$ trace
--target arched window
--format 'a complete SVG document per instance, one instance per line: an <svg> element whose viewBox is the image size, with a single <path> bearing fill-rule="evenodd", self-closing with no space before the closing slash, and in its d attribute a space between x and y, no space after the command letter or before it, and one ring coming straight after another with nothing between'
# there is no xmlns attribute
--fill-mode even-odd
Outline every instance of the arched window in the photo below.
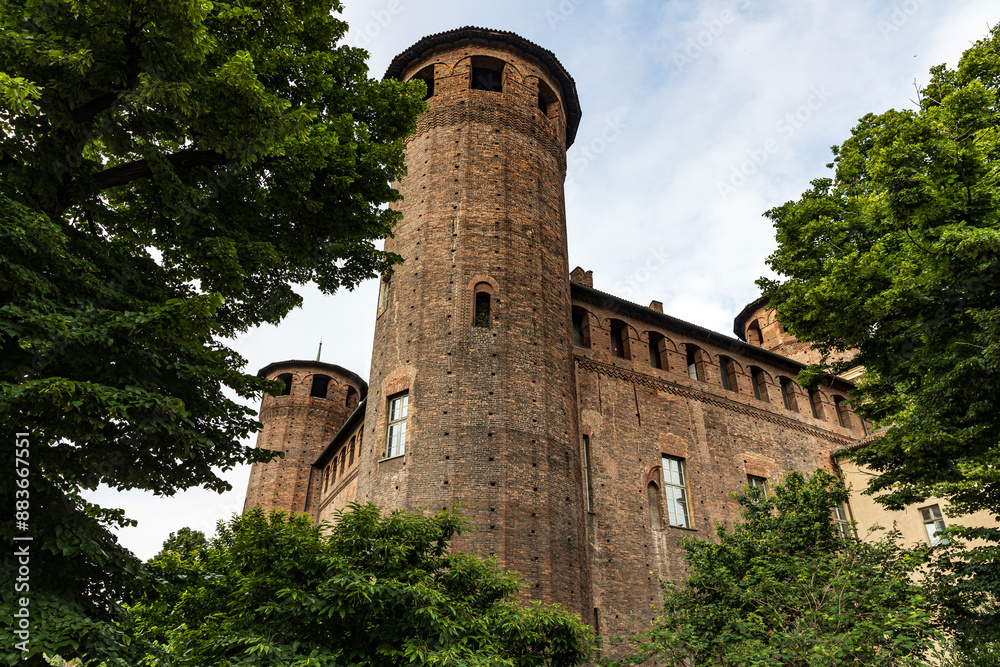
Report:
<svg viewBox="0 0 1000 667"><path fill-rule="evenodd" d="M577 306L573 306L572 311L573 337L573 344L584 347L590 347L591 343L590 338L589 313L584 308Z"/></svg>
<svg viewBox="0 0 1000 667"><path fill-rule="evenodd" d="M702 381L706 381L706 375L704 365L704 352L699 348L691 344L686 344L686 358L688 375L693 380Z"/></svg>
<svg viewBox="0 0 1000 667"><path fill-rule="evenodd" d="M341 477L344 475L346 464L346 458L347 460L346 452L346 448L342 448L339 455L340 461L340 466L339 473Z"/></svg>
<svg viewBox="0 0 1000 667"><path fill-rule="evenodd" d="M285 396L290 395L291 391L293 378L292 374L282 374L277 377L277 381L278 380L284 383L284 387L280 395Z"/></svg>
<svg viewBox="0 0 1000 667"><path fill-rule="evenodd" d="M493 92L503 92L503 72L505 64L502 60L485 56L474 56L472 60L471 75L471 89Z"/></svg>
<svg viewBox="0 0 1000 667"><path fill-rule="evenodd" d="M824 412L822 402L822 394L817 390L809 390L809 397L812 416L817 419L824 419Z"/></svg>
<svg viewBox="0 0 1000 667"><path fill-rule="evenodd" d="M347 408L352 409L356 408L358 404L359 400L359 395L357 390L352 386L348 386L346 399L345 404Z"/></svg>
<svg viewBox="0 0 1000 667"><path fill-rule="evenodd" d="M755 320L749 324L746 331L746 340L750 345L761 346L762 344L762 335L760 326L758 321Z"/></svg>
<svg viewBox="0 0 1000 667"><path fill-rule="evenodd" d="M769 403L769 397L767 391L766 375L762 369L756 366L750 366L750 370L754 395L756 399Z"/></svg>
<svg viewBox="0 0 1000 667"><path fill-rule="evenodd" d="M650 367L658 369L664 369L662 350L664 342L664 336L655 332L648 332L649 344L649 353Z"/></svg>
<svg viewBox="0 0 1000 667"><path fill-rule="evenodd" d="M330 465L328 464L325 469L324 473L324 477L323 490L324 492L328 489L330 480Z"/></svg>
<svg viewBox="0 0 1000 667"><path fill-rule="evenodd" d="M330 466L331 470L331 482L335 483L338 478L339 455L334 455L332 462Z"/></svg>
<svg viewBox="0 0 1000 667"><path fill-rule="evenodd" d="M789 378L784 376L780 376L779 379L784 406L787 410L797 411L797 403L795 393L795 383Z"/></svg>
<svg viewBox="0 0 1000 667"><path fill-rule="evenodd" d="M660 493L656 483L651 481L647 486L647 501L649 509L650 525L652 529L661 529L663 526L660 504Z"/></svg>
<svg viewBox="0 0 1000 667"><path fill-rule="evenodd" d="M423 99L425 101L434 95L434 65L428 65L415 74L412 78L421 80L425 83L427 91Z"/></svg>
<svg viewBox="0 0 1000 667"><path fill-rule="evenodd" d="M486 282L479 282L474 288L474 307L473 326L484 328L489 328L491 324L492 286Z"/></svg>
<svg viewBox="0 0 1000 667"><path fill-rule="evenodd" d="M738 393L738 389L736 369L734 361L726 355L719 355L721 381L724 389Z"/></svg>
<svg viewBox="0 0 1000 667"><path fill-rule="evenodd" d="M310 396L322 398L326 399L329 384L331 377L324 375L313 375Z"/></svg>
<svg viewBox="0 0 1000 667"><path fill-rule="evenodd" d="M835 395L834 397L834 401L839 423L842 427L850 429L853 428L852 422L847 400L843 396Z"/></svg>
<svg viewBox="0 0 1000 667"><path fill-rule="evenodd" d="M356 438L352 436L349 447L349 452L348 467L352 466L354 462L355 452Z"/></svg>
<svg viewBox="0 0 1000 667"><path fill-rule="evenodd" d="M610 325L611 348L613 356L628 359L630 358L628 347L628 324L619 320L611 320Z"/></svg>

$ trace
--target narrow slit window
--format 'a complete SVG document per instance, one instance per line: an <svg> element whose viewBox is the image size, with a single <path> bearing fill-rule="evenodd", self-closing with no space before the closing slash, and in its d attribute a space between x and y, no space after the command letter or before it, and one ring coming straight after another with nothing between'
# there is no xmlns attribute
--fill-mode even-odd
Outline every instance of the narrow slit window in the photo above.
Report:
<svg viewBox="0 0 1000 667"><path fill-rule="evenodd" d="M841 396L835 396L834 401L838 419L840 426L850 429L852 425L850 413L846 399Z"/></svg>
<svg viewBox="0 0 1000 667"><path fill-rule="evenodd" d="M780 377L780 383L783 402L785 408L793 411L797 411L797 404L795 394L794 383L790 378L784 377Z"/></svg>
<svg viewBox="0 0 1000 667"><path fill-rule="evenodd" d="M662 469L667 513L669 524L676 527L691 528L690 519L684 460L679 458L663 455L662 460Z"/></svg>
<svg viewBox="0 0 1000 667"><path fill-rule="evenodd" d="M575 305L572 309L573 341L574 345L585 347L590 347L589 313L586 310Z"/></svg>
<svg viewBox="0 0 1000 667"><path fill-rule="evenodd" d="M349 447L348 463L348 467L352 466L354 462L356 441L356 438L352 436Z"/></svg>
<svg viewBox="0 0 1000 667"><path fill-rule="evenodd" d="M651 368L662 369L663 367L663 362L661 350L661 347L663 343L664 337L651 331L649 334L649 359Z"/></svg>
<svg viewBox="0 0 1000 667"><path fill-rule="evenodd" d="M723 388L729 391L738 392L738 388L735 364L733 360L729 357L720 355L720 371Z"/></svg>
<svg viewBox="0 0 1000 667"><path fill-rule="evenodd" d="M590 439L589 435L583 435L582 457L583 461L583 475L585 511L592 511L592 496L591 473L591 460Z"/></svg>
<svg viewBox="0 0 1000 667"><path fill-rule="evenodd" d="M329 386L330 378L329 376L321 375L313 375L310 396L326 399Z"/></svg>
<svg viewBox="0 0 1000 667"><path fill-rule="evenodd" d="M769 397L767 391L766 377L764 371L758 367L754 366L750 367L752 385L755 399L765 402L769 402Z"/></svg>
<svg viewBox="0 0 1000 667"><path fill-rule="evenodd" d="M628 359L627 340L627 325L623 322L616 320L612 320L610 332L612 353L614 357L624 358Z"/></svg>
<svg viewBox="0 0 1000 667"><path fill-rule="evenodd" d="M404 393L390 398L388 403L385 457L390 458L405 454L406 429L408 410L408 394Z"/></svg>
<svg viewBox="0 0 1000 667"><path fill-rule="evenodd" d="M382 277L380 284L379 307L379 314L385 311L388 307L390 303L391 293L391 276L387 274Z"/></svg>
<svg viewBox="0 0 1000 667"><path fill-rule="evenodd" d="M484 328L490 328L491 306L491 298L489 292L480 291L475 294L475 305L474 326Z"/></svg>
<svg viewBox="0 0 1000 667"><path fill-rule="evenodd" d="M822 394L817 390L809 390L809 397L812 416L817 419L824 419L824 412L822 402Z"/></svg>
<svg viewBox="0 0 1000 667"><path fill-rule="evenodd" d="M331 466L327 465L324 472L324 483L323 487L324 493L328 489L330 480L330 467Z"/></svg>

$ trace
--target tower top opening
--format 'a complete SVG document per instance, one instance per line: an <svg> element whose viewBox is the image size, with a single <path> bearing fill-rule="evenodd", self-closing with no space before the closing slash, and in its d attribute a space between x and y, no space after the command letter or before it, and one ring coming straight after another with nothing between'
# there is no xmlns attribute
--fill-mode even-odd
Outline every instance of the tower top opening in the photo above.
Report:
<svg viewBox="0 0 1000 667"><path fill-rule="evenodd" d="M552 52L512 32L468 26L428 36L422 39L395 57L387 69L384 78L400 79L411 64L435 50L462 42L475 41L501 43L517 49L539 61L557 81L562 90L566 111L566 147L570 147L575 139L582 114L574 80L558 60Z"/></svg>

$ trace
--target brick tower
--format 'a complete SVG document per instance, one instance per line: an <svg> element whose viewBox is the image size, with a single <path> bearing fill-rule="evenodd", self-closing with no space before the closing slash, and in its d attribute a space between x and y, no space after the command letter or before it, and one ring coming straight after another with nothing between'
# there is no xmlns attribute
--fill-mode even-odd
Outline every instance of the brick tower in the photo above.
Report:
<svg viewBox="0 0 1000 667"><path fill-rule="evenodd" d="M277 458L265 464L254 463L251 470L244 511L259 505L265 510L280 509L289 512L304 512L307 506L311 465L354 410L367 392L367 384L357 375L338 366L321 362L299 361L287 361L270 364L259 371L258 376L285 382L285 389L281 396L264 396L259 418L263 426L258 436L257 447L285 452L284 458Z"/></svg>
<svg viewBox="0 0 1000 667"><path fill-rule="evenodd" d="M550 52L510 32L463 28L425 38L395 58L385 77L425 80L428 106L407 146L407 175L399 185L403 218L384 248L402 256L405 262L383 280L378 307L364 440L367 472L358 482L358 499L390 508L437 510L460 502L475 531L459 540L458 548L495 555L506 568L520 572L532 598L559 603L589 618L590 597L579 438L572 356L570 294L563 187L567 147L572 143L581 114L573 80Z"/></svg>

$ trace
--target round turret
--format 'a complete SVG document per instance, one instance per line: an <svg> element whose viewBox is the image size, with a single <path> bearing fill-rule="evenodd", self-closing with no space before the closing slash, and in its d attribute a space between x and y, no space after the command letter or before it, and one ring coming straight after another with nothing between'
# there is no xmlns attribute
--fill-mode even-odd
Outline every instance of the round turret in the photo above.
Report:
<svg viewBox="0 0 1000 667"><path fill-rule="evenodd" d="M579 440L572 369L571 315L563 185L566 171L566 147L572 142L580 117L574 82L551 53L514 34L471 27L427 37L392 61L387 77L425 80L428 106L407 146L407 175L398 185L403 216L384 248L405 258L392 275L384 278L378 306L365 439L372 475L359 478L359 499L391 508L436 510L459 503L475 530L460 540L459 547L496 555L503 565L522 574L532 597L589 613Z"/></svg>
<svg viewBox="0 0 1000 667"><path fill-rule="evenodd" d="M286 387L280 396L264 396L259 417L262 427L257 440L257 447L285 453L283 458L276 458L267 463L254 463L251 470L244 511L259 504L264 510L281 509L287 512L304 512L306 508L310 470L313 463L367 393L367 384L357 375L336 365L312 361L286 361L270 364L259 371L258 376L283 382Z"/></svg>

